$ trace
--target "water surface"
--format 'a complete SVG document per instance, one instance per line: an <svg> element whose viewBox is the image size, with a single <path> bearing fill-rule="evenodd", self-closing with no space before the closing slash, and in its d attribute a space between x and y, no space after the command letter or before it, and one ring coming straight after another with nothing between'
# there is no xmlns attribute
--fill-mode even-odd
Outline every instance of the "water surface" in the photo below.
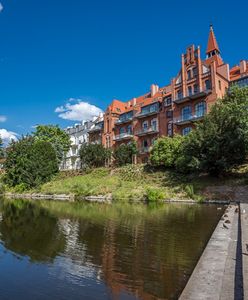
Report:
<svg viewBox="0 0 248 300"><path fill-rule="evenodd" d="M131 205L121 205L77 204L41 201L7 200L1 199L0 207L0 298L11 300L83 299L177 299L185 285L194 267L217 223L222 213L215 205L202 205L168 204L157 206Z"/></svg>

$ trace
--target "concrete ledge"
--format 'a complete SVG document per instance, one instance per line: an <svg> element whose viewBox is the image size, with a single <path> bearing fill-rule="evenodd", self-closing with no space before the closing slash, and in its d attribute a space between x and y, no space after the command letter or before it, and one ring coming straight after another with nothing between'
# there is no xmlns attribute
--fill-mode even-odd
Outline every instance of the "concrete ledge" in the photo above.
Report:
<svg viewBox="0 0 248 300"><path fill-rule="evenodd" d="M235 206L230 206L226 211L217 226L208 243L189 280L179 299L182 300L213 300L222 299L229 300L234 299L234 290L233 286L235 281L235 267L228 267L228 272L224 272L227 270L227 262L232 261L235 250L234 246L237 241L237 229L238 213L235 213ZM228 296L225 292L225 298L222 297L223 291L228 288ZM226 285L227 283L231 285L228 287Z"/></svg>

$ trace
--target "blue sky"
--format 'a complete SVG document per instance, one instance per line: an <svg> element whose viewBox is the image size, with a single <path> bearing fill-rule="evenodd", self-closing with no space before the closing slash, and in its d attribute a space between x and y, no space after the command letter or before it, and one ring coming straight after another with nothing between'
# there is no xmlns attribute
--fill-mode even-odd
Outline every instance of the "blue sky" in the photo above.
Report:
<svg viewBox="0 0 248 300"><path fill-rule="evenodd" d="M151 1L141 0L110 1L94 0L89 1L79 0L0 0L3 8L0 13L0 129L20 134L32 131L32 126L39 124L60 124L63 128L76 122L63 119L54 110L61 111L66 108L72 111L63 118L77 119L80 111L85 118L99 109L84 103L86 102L103 110L114 97L123 101L146 92L153 82L161 86L169 83L171 78L178 72L180 65L180 56L187 46L193 44L202 46L202 54L204 58L210 23L214 24L214 29L224 60L232 65L239 63L240 59L248 59L247 22L248 2L237 0L231 6L225 1L175 1L155 0ZM83 102L75 106L78 101Z"/></svg>

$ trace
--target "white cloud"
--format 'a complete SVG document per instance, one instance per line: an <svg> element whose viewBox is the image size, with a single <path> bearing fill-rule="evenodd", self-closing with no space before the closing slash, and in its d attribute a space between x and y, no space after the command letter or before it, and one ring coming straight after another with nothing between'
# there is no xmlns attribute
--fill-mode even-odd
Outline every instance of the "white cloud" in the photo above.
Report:
<svg viewBox="0 0 248 300"><path fill-rule="evenodd" d="M58 116L63 119L67 120L76 121L83 121L92 119L94 116L98 116L103 111L98 107L96 106L83 101L80 99L74 99L72 98L68 100L68 101L64 106L56 107L55 112L59 114Z"/></svg>
<svg viewBox="0 0 248 300"><path fill-rule="evenodd" d="M5 122L7 119L7 117L2 115L0 115L0 122Z"/></svg>
<svg viewBox="0 0 248 300"><path fill-rule="evenodd" d="M2 139L4 143L4 144L8 144L11 140L15 140L16 142L18 134L14 132L9 131L5 129L0 129L0 136Z"/></svg>
<svg viewBox="0 0 248 300"><path fill-rule="evenodd" d="M3 6L1 2L0 3L0 13L3 9Z"/></svg>

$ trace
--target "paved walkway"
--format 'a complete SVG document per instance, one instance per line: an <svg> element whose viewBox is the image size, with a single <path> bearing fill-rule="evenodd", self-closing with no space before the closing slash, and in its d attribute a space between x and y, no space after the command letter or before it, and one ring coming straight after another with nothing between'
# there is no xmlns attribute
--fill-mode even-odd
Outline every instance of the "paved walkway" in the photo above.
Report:
<svg viewBox="0 0 248 300"><path fill-rule="evenodd" d="M223 193L228 191L228 199L237 203L229 206L219 222L200 259L184 290L179 299L182 300L230 300L248 300L248 187L237 187L233 188L221 186L223 187L211 187L211 192Z"/></svg>

